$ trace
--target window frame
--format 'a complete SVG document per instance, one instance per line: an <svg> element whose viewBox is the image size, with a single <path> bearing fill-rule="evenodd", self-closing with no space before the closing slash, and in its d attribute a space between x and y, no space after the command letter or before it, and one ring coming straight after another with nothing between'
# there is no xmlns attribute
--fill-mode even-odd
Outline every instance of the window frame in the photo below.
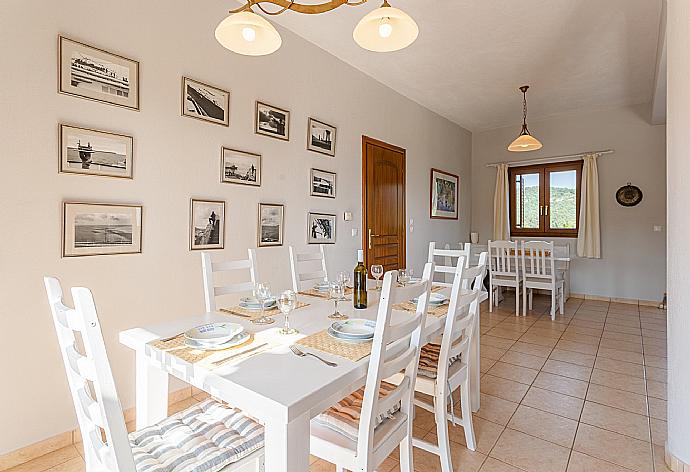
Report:
<svg viewBox="0 0 690 472"><path fill-rule="evenodd" d="M510 230L511 236L564 237L577 238L579 229L579 223L581 179L583 160L567 162L509 167ZM569 171L570 170L576 171L576 227L572 229L556 229L550 228L550 173L555 172ZM517 204L516 200L515 177L522 174L539 174L539 228L520 228L515 226L516 208Z"/></svg>

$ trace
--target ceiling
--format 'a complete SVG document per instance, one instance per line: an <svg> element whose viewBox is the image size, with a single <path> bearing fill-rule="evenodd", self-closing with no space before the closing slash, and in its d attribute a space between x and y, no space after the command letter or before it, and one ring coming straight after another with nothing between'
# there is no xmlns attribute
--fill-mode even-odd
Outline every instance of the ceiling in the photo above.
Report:
<svg viewBox="0 0 690 472"><path fill-rule="evenodd" d="M329 13L311 16L287 12L272 19L393 89L471 131L478 131L512 125L518 130L521 120L521 96L517 88L529 83L529 117L533 120L574 111L597 109L651 102L653 94L661 7L661 0L391 0L391 4L404 10L416 20L420 29L418 40L406 49L392 53L374 53L359 48L352 38L352 32L359 19L378 5L378 0L370 0L371 5L339 8ZM302 0L302 3L321 3L317 0Z"/></svg>

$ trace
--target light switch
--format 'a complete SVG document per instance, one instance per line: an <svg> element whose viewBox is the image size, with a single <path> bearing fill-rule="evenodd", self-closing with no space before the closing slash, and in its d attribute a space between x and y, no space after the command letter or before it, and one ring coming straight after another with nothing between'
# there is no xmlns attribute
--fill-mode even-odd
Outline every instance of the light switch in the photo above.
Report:
<svg viewBox="0 0 690 472"><path fill-rule="evenodd" d="M654 225L653 229L655 233L656 232L662 232L663 230L663 226L659 225Z"/></svg>
<svg viewBox="0 0 690 472"><path fill-rule="evenodd" d="M357 236L358 234L358 228L352 228L351 232L353 237Z"/></svg>
<svg viewBox="0 0 690 472"><path fill-rule="evenodd" d="M353 219L352 217L352 213L353 212L347 211L345 212L344 213L344 220L347 221L351 221Z"/></svg>

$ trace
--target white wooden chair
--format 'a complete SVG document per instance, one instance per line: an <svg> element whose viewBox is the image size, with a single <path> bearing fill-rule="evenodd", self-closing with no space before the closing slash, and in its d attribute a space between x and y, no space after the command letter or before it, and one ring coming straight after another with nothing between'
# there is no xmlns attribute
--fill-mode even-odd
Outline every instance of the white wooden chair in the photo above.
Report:
<svg viewBox="0 0 690 472"><path fill-rule="evenodd" d="M428 262L435 262L434 274L442 274L443 281L434 280L434 284L448 287L452 287L452 281L448 282L447 275L455 275L455 266L452 259L463 257L465 262L465 267L469 267L471 250L471 243L465 243L462 249L450 249L450 245L446 244L443 250L436 248L436 242L429 242Z"/></svg>
<svg viewBox="0 0 690 472"><path fill-rule="evenodd" d="M206 312L212 312L217 310L216 297L231 294L240 293L253 292L258 279L258 275L256 259L256 251L253 249L248 249L248 259L244 260L216 262L212 261L210 252L201 252L203 278ZM216 274L223 272L241 271L239 270L249 270L250 281L234 284L220 286L216 285Z"/></svg>
<svg viewBox="0 0 690 472"><path fill-rule="evenodd" d="M477 311L474 326L474 332L471 338L470 362L474 367L471 372L470 386L472 394L471 397L472 411L477 412L480 407L480 343L481 303L486 300L489 296L484 286L484 281L488 268L488 252L484 251L479 254L478 264L475 267L464 270L462 276L462 284L461 288L465 290L475 290L478 292L477 299Z"/></svg>
<svg viewBox="0 0 690 472"><path fill-rule="evenodd" d="M263 427L239 411L210 400L200 403L143 430L128 435L120 402L116 390L91 292L87 288L76 287L71 290L75 308L70 308L63 303L63 294L59 280L45 276L44 281L83 441L86 470L102 472L168 471L173 472L208 470L215 464L222 464L222 471L258 472L263 470ZM218 439L222 437L235 438L229 441Z"/></svg>
<svg viewBox="0 0 690 472"><path fill-rule="evenodd" d="M307 288L311 288L315 282L320 281L324 282L328 280L328 275L326 266L325 247L321 244L318 251L303 253L298 253L293 246L289 246L290 261L293 286L293 290L297 293ZM320 270L313 270L320 264Z"/></svg>
<svg viewBox="0 0 690 472"><path fill-rule="evenodd" d="M554 243L543 241L523 241L521 245L521 251L523 279L523 315L526 315L527 308L532 309L533 289L547 290L551 291L551 320L555 319L557 301L561 316L564 312L565 284L564 271L556 269L554 257Z"/></svg>
<svg viewBox="0 0 690 472"><path fill-rule="evenodd" d="M337 465L336 471L341 472L345 470L367 472L374 471L399 445L400 449L400 471L413 472L412 427L414 415L414 389L419 361L421 337L426 317L427 304L431 286L432 263L426 263L421 283L397 287L397 270L385 273L378 312L374 337L365 386L342 400L311 421L311 454ZM416 313L410 313L403 322L391 324L392 305L418 297ZM382 380L402 371L402 378L399 385L395 386Z"/></svg>
<svg viewBox="0 0 690 472"><path fill-rule="evenodd" d="M518 243L511 241L488 241L489 263L489 272L490 276L489 289L489 311L493 311L494 300L497 307L498 306L499 296L499 287L510 287L515 289L516 316L519 316L519 303L521 288L523 282L518 260ZM496 295L493 294L496 289Z"/></svg>

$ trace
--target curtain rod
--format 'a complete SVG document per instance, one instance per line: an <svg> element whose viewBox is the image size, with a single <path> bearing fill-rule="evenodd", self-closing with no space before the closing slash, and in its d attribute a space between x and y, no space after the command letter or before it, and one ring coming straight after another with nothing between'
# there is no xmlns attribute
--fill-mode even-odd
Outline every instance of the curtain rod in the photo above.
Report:
<svg viewBox="0 0 690 472"><path fill-rule="evenodd" d="M567 155L555 156L531 159L532 160L515 161L496 163L490 163L485 166L490 167L496 167L500 164L508 164L509 167L525 166L526 165L537 164L543 162L558 162L576 158L580 159L589 154L596 154L600 156L613 153L613 149L607 149L607 150L592 152L586 152Z"/></svg>

